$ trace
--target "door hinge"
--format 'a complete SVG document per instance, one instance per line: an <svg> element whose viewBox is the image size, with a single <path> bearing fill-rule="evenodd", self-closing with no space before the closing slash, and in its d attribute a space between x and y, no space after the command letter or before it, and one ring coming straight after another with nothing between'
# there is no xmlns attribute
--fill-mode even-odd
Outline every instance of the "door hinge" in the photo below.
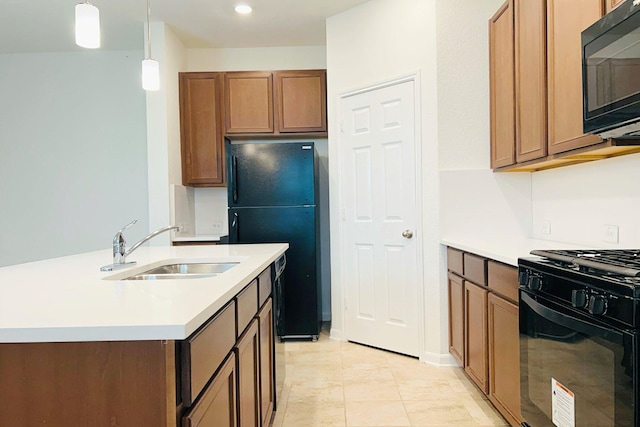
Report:
<svg viewBox="0 0 640 427"><path fill-rule="evenodd" d="M340 122L340 131L343 135L344 133L344 122L342 119Z"/></svg>
<svg viewBox="0 0 640 427"><path fill-rule="evenodd" d="M347 311L348 307L348 299L346 296L344 299L344 311Z"/></svg>

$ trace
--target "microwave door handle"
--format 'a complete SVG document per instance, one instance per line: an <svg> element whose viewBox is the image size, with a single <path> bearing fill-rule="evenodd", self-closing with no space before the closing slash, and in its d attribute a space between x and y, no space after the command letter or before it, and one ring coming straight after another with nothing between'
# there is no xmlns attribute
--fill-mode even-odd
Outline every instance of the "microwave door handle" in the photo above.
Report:
<svg viewBox="0 0 640 427"><path fill-rule="evenodd" d="M567 328L591 336L597 336L611 342L621 343L623 339L623 335L619 332L613 329L590 323L572 316L567 312L560 312L545 306L532 298L526 292L521 292L520 297L520 304L526 303L532 310L543 318Z"/></svg>

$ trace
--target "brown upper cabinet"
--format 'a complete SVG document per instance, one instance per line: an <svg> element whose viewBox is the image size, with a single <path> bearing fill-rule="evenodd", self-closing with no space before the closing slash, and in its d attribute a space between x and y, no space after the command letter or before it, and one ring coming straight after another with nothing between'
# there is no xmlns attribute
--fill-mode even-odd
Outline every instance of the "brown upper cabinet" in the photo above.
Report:
<svg viewBox="0 0 640 427"><path fill-rule="evenodd" d="M626 0L605 0L606 13L607 13L614 9L623 3Z"/></svg>
<svg viewBox="0 0 640 427"><path fill-rule="evenodd" d="M274 133L273 108L273 72L231 72L225 74L225 94L226 130L227 134L248 133Z"/></svg>
<svg viewBox="0 0 640 427"><path fill-rule="evenodd" d="M191 72L179 73L180 94L181 145L183 185L190 186L213 187L226 185L224 142L225 135L239 138L258 137L288 137L301 136L326 137L327 132L326 109L326 70L293 70L287 71L213 72Z"/></svg>
<svg viewBox="0 0 640 427"><path fill-rule="evenodd" d="M548 135L549 145L549 153L553 154L594 144L602 141L597 135L583 135L582 78L581 39L581 32L604 15L604 0L581 0L578 8L574 0L547 0L547 20L548 24L547 35L548 57L548 91L549 103L548 107L549 127Z"/></svg>
<svg viewBox="0 0 640 427"><path fill-rule="evenodd" d="M583 134L581 32L623 1L619 0L582 0L577 8L575 0L507 0L489 21L490 59L491 131L491 168L502 171L533 171L568 165L636 152L639 148L614 139L603 141L599 136Z"/></svg>
<svg viewBox="0 0 640 427"><path fill-rule="evenodd" d="M508 0L489 21L490 54L491 122L491 167L494 169L511 165L515 163L515 106L514 65L514 30L513 26L514 14L513 0Z"/></svg>
<svg viewBox="0 0 640 427"><path fill-rule="evenodd" d="M538 0L515 0L515 59L516 103L516 161L521 162L540 158L547 155L547 137L546 48L545 44L546 16L546 6L544 1Z"/></svg>
<svg viewBox="0 0 640 427"><path fill-rule="evenodd" d="M179 73L180 110L182 171L183 185L196 186L223 186L225 181L223 141L222 107L222 73Z"/></svg>
<svg viewBox="0 0 640 427"><path fill-rule="evenodd" d="M318 132L327 132L326 113L326 70L305 70L303 71L280 71L275 73L275 100L278 130L281 133Z"/></svg>

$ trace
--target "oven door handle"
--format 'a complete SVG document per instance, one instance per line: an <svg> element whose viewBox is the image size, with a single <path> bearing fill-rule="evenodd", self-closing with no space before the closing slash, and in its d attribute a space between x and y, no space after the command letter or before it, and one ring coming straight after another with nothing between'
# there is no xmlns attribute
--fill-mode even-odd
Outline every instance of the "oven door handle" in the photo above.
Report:
<svg viewBox="0 0 640 427"><path fill-rule="evenodd" d="M622 343L623 339L623 334L614 329L601 326L593 323L589 323L585 321L572 316L568 313L560 312L547 307L535 300L525 292L521 292L520 299L520 304L525 303L536 313L546 319L567 328L584 334L590 336L597 336L611 342Z"/></svg>

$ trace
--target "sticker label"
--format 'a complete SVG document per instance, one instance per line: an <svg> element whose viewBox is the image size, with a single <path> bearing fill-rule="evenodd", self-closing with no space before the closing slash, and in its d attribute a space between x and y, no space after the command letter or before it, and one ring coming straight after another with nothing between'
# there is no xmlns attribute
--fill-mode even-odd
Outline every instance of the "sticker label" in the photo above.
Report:
<svg viewBox="0 0 640 427"><path fill-rule="evenodd" d="M575 397L574 393L564 386L558 381L553 378L551 379L552 399L552 421L555 426L560 427L575 427Z"/></svg>

